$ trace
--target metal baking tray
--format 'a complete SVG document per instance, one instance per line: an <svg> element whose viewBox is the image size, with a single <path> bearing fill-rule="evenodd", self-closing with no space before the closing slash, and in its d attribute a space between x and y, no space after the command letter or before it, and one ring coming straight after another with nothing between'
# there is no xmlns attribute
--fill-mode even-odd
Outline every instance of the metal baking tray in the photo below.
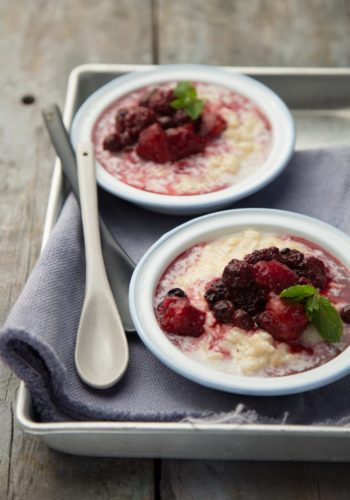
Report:
<svg viewBox="0 0 350 500"><path fill-rule="evenodd" d="M27 433L36 436L50 447L67 453L94 456L179 458L206 459L336 461L350 461L350 427L330 426L231 424L168 422L79 422L47 423L35 421L30 394L22 381L17 396L16 413L17 421ZM291 109L297 125L297 149L346 144L350 138L350 69L272 68L230 67L224 69L245 73L263 82L279 94ZM65 124L69 127L75 112L82 102L95 90L112 79L131 71L142 71L153 66L117 65L82 65L73 70L69 78L64 115ZM43 238L43 247L47 241L58 216L64 194L61 166L57 159L53 175Z"/></svg>

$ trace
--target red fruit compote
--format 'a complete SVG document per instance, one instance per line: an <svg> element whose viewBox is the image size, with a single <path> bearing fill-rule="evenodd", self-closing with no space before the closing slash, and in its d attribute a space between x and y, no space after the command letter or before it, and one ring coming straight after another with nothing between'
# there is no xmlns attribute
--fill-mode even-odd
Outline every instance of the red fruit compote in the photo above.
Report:
<svg viewBox="0 0 350 500"><path fill-rule="evenodd" d="M159 324L172 343L191 358L218 370L239 375L268 377L289 375L305 371L325 363L335 357L350 344L350 271L326 250L307 240L286 235L264 233L250 229L216 240L195 245L179 256L166 270L157 287L154 299L155 311ZM310 321L302 304L280 298L281 291L289 287L302 284L311 286L330 301L343 319L343 334L338 342L326 342Z"/></svg>
<svg viewBox="0 0 350 500"><path fill-rule="evenodd" d="M197 97L204 101L204 107L199 117L193 120L181 109L176 111L170 104L175 99L174 90L177 82L170 82L137 90L114 102L100 114L93 128L92 136L97 161L113 176L120 181L141 190L166 195L193 195L213 192L229 187L252 174L263 165L270 152L272 143L272 132L270 122L263 112L249 99L229 89L211 84L192 82L197 92Z"/></svg>

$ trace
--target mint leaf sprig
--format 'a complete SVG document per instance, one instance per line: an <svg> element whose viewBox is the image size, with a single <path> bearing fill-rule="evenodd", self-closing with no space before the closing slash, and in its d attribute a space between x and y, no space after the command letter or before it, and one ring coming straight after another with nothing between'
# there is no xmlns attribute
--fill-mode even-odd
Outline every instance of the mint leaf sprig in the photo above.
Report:
<svg viewBox="0 0 350 500"><path fill-rule="evenodd" d="M176 98L170 103L173 108L177 110L182 108L189 117L194 120L198 118L202 112L204 107L204 101L197 98L197 90L191 83L184 81L178 83L174 91Z"/></svg>
<svg viewBox="0 0 350 500"><path fill-rule="evenodd" d="M310 285L296 285L283 290L280 294L280 298L283 298L295 301L304 304L305 312L309 320L316 328L321 337L327 342L337 342L341 339L343 331L343 324L338 312L327 298L319 294L319 290Z"/></svg>

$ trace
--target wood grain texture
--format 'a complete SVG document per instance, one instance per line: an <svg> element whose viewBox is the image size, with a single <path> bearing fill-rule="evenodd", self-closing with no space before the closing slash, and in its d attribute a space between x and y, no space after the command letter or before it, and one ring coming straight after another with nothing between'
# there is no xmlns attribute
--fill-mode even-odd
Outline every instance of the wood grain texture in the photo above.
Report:
<svg viewBox="0 0 350 500"><path fill-rule="evenodd" d="M54 102L63 107L67 80L70 70L76 65L88 62L121 62L152 63L151 11L150 2L142 0L103 1L74 0L46 1L0 0L0 62L2 69L0 73L0 174L0 226L1 230L0 249L0 322L4 322L39 254L45 213L54 157L40 113L41 108ZM13 403L18 382L7 368L0 364L0 498L23 499L103 498L110 499L149 499L154 497L153 461L130 461L89 459L67 456L47 449L44 445L29 437L13 424ZM22 97L30 95L36 100L30 105L22 104Z"/></svg>
<svg viewBox="0 0 350 500"><path fill-rule="evenodd" d="M160 63L188 62L210 64L244 66L348 66L350 62L350 50L348 41L350 34L350 3L346 0L286 0L282 1L264 0L179 0L172 2L165 0L157 0L159 5L157 23L159 34L159 59Z"/></svg>
<svg viewBox="0 0 350 500"><path fill-rule="evenodd" d="M42 444L29 437L23 437L21 430L16 429L13 445L13 451L11 463L11 473L8 492L8 499L59 500L74 499L81 500L152 500L154 496L153 461L149 460L103 459L73 456L68 455L51 450Z"/></svg>
<svg viewBox="0 0 350 500"><path fill-rule="evenodd" d="M245 462L191 461L163 461L160 490L162 498L169 500L267 500L275 499L298 500L345 500L349 498L350 484L350 477L348 473L348 464L292 463L260 462Z"/></svg>

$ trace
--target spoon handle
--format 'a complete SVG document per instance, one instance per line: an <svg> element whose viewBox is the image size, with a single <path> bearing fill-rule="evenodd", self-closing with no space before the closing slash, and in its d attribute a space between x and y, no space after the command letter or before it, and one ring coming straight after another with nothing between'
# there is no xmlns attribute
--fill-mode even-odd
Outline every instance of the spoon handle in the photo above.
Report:
<svg viewBox="0 0 350 500"><path fill-rule="evenodd" d="M87 274L86 279L86 289L93 285L95 289L101 282L103 286L108 283L102 256L98 216L98 205L96 183L95 164L93 146L90 142L85 144L79 144L77 148L78 166L78 177L80 189L80 201L84 235L85 253Z"/></svg>
<svg viewBox="0 0 350 500"><path fill-rule="evenodd" d="M128 304L128 292L129 284L135 265L125 251L116 240L106 224L100 216L100 226L103 255L108 278L114 296L119 309L123 325L126 331L130 332L135 330L130 314ZM66 177L69 181L73 192L77 200L80 201L77 171L76 157L68 134L63 122L61 113L57 105L52 105L42 111L46 127L49 133L51 141L61 162L63 171Z"/></svg>

